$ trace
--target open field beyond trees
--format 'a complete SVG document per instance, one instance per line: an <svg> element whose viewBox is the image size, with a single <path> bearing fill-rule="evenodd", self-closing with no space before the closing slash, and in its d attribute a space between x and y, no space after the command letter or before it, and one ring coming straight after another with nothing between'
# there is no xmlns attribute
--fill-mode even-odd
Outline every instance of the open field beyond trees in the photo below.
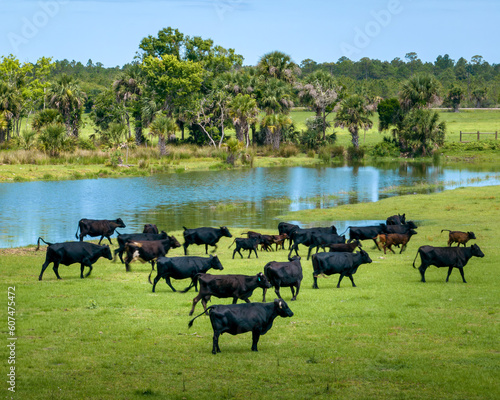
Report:
<svg viewBox="0 0 500 400"><path fill-rule="evenodd" d="M496 399L500 397L498 381L499 361L499 286L498 261L500 254L496 232L500 213L500 186L458 189L430 195L412 195L390 198L374 203L351 205L284 216L283 220L317 221L351 219L384 219L390 215L403 212L420 227L403 254L384 254L363 242L374 263L361 266L354 277L356 288L345 278L337 290L338 275L318 279L319 290L312 290L312 265L305 258L305 248L300 246L304 278L297 302L292 302L288 287L280 291L295 315L288 319L276 318L273 328L259 341L259 352L250 352L251 334L222 335L219 341L222 353L211 355L212 331L208 317L199 317L190 330L187 326L191 302L196 293L173 293L162 280L153 295L147 279L150 269L149 264L132 263L132 272L126 273L123 265L102 259L95 264L93 273L85 280L79 279L79 266L60 267L60 282L48 267L41 282L37 280L46 251L35 252L33 247L0 250L3 272L0 277L7 303L7 288L15 286L16 328L16 399L132 399L151 398L186 399L333 399ZM468 284L463 283L457 270L445 283L447 269L428 268L427 283L421 283L419 272L411 267L418 247L425 244L445 246L448 234L440 229L474 231L485 258L472 258L464 269ZM226 273L256 274L271 260L284 261L288 252L259 253L259 258L232 259L231 239L222 238L217 252ZM190 246L190 255L204 255L203 246ZM187 287L189 281L172 281L177 290ZM261 289L254 291L252 301L262 301ZM230 300L213 298L211 304L228 304ZM230 228L234 238L248 230ZM4 361L8 358L8 348L3 345L1 355ZM170 256L182 256L182 248L171 251ZM7 323L3 323L2 336L8 337ZM271 289L266 297L268 302L276 297ZM168 232L178 237L182 243L182 232ZM9 393L4 379L4 398ZM195 315L203 310L198 304Z"/></svg>

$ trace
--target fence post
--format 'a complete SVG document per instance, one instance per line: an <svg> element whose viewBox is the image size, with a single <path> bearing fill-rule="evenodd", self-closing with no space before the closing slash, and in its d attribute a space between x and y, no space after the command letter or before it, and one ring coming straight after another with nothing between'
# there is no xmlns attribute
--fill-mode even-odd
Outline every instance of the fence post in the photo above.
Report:
<svg viewBox="0 0 500 400"><path fill-rule="evenodd" d="M498 131L495 131L495 140L499 139L498 138Z"/></svg>
<svg viewBox="0 0 500 400"><path fill-rule="evenodd" d="M477 139L479 142L480 138L480 133L481 132L477 131Z"/></svg>
<svg viewBox="0 0 500 400"><path fill-rule="evenodd" d="M460 142L462 142L462 131L460 131Z"/></svg>

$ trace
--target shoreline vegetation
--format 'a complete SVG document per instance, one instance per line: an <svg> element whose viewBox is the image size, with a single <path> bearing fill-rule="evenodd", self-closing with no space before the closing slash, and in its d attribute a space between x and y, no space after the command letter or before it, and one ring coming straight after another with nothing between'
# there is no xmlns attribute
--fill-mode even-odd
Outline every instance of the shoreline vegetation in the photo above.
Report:
<svg viewBox="0 0 500 400"><path fill-rule="evenodd" d="M166 145L166 156L160 156L156 145L152 142L149 147L133 147L119 151L100 148L89 150L77 149L71 152L62 152L57 156L50 156L43 152L35 149L20 150L0 150L0 183L11 182L42 181L147 176L160 173L181 173L186 171L215 170L239 168L286 166L305 166L324 165L341 166L354 163L361 165L373 165L384 163L404 162L415 163L425 162L447 166L480 165L484 167L500 165L500 141L494 140L494 136L478 141L475 137L466 143L459 143L460 131L494 132L499 130L500 110L486 110L454 112L440 111L440 117L449 125L444 145L431 157L408 158L395 153L388 154L381 152L378 146L388 134L378 133L377 118L373 118L375 125L360 136L360 146L364 154L360 159L349 160L348 148L350 141L350 134L344 129L336 129L337 140L335 144L321 148L316 151L303 149L295 145L283 144L279 150L273 150L271 146L248 147L244 156L237 158L233 164L228 162L228 149L191 145ZM299 130L304 128L304 121L313 113L299 109L292 112L293 120ZM80 136L87 141L92 133L90 122Z"/></svg>

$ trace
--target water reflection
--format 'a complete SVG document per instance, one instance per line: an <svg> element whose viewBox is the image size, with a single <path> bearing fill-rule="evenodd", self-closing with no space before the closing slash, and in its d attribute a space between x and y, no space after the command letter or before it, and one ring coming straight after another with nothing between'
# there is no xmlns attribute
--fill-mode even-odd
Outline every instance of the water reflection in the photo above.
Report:
<svg viewBox="0 0 500 400"><path fill-rule="evenodd" d="M301 167L259 168L233 171L191 172L135 178L101 179L53 182L14 183L0 184L0 201L2 205L2 213L0 219L0 247L13 247L35 243L39 235L52 242L73 240L79 218L112 219L121 217L127 225L123 232L141 231L144 223L154 223L166 231L179 230L183 227L214 226L226 225L235 227L264 228L275 229L278 222L274 217L288 212L305 209L334 207L338 205L373 201L407 192L404 188L422 184L421 190L416 186L415 191L428 193L463 186L499 185L500 177L493 171L473 171L466 169L448 169L425 164L381 164L376 167L355 166L306 168ZM332 223L339 226L339 232L343 222L325 221L317 224L325 226Z"/></svg>

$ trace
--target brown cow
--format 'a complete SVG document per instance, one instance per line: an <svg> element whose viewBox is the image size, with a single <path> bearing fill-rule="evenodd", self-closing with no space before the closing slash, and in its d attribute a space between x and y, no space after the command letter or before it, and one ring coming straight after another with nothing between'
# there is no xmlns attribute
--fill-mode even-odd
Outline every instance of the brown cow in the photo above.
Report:
<svg viewBox="0 0 500 400"><path fill-rule="evenodd" d="M401 245L400 255L404 249L405 250L408 242L413 235L418 233L412 229L407 232L408 233L402 234L393 233L389 234L385 234L385 242L383 245L384 251L385 255L387 248L395 254L395 253L390 246L397 245Z"/></svg>
<svg viewBox="0 0 500 400"><path fill-rule="evenodd" d="M469 232L453 231L445 229L444 229L440 232L447 231L449 232L448 246L450 247L454 242L458 243L457 247L459 247L461 243L462 244L466 247L466 243L471 239L476 239L476 238L473 232Z"/></svg>

